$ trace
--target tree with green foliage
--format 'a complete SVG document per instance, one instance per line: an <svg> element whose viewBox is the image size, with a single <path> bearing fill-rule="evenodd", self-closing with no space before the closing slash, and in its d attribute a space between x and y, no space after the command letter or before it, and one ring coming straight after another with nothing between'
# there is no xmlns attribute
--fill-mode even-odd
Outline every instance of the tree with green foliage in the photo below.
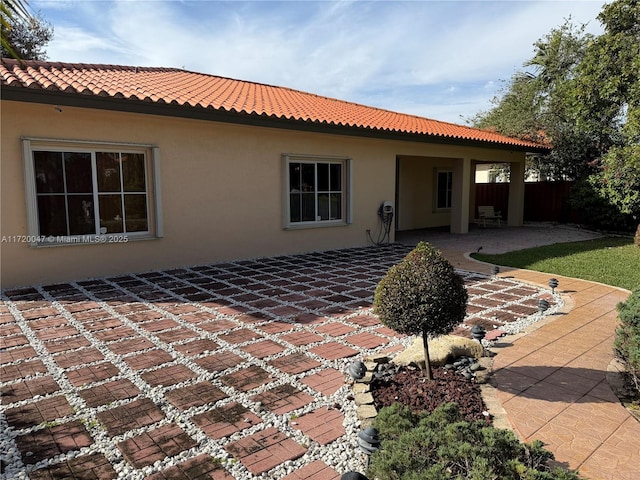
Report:
<svg viewBox="0 0 640 480"><path fill-rule="evenodd" d="M428 480L487 479L516 480L528 479L535 480L580 480L577 474L558 467L552 469L548 464L554 455L545 449L539 440L528 444L519 442L512 431L492 427L484 421L465 421L455 404L449 403L441 406L431 413L413 414L410 409L399 404L384 408L380 411L372 425L380 431L381 447L372 457L367 473L369 477L381 480Z"/></svg>
<svg viewBox="0 0 640 480"><path fill-rule="evenodd" d="M469 121L476 127L493 130L509 136L542 143L550 143L555 147L550 154L533 159L527 168L538 170L542 176L558 179L575 178L591 171L590 163L600 152L593 148L589 135L576 128L575 113L572 96L577 69L585 53L587 46L593 37L585 32L585 26L576 26L568 19L563 25L553 30L535 43L534 56L523 65L524 69L514 74L500 95L492 100L493 108L478 114Z"/></svg>
<svg viewBox="0 0 640 480"><path fill-rule="evenodd" d="M500 97L494 98L494 108L480 113L470 120L475 126L530 140L551 142L553 149L549 155L538 158L535 166L543 176L576 180L571 206L583 213L584 221L594 227L615 230L633 230L640 216L640 0L616 0L604 6L598 18L605 32L597 36L585 33L585 26L576 27L569 20L536 42L533 57L523 65L527 70L515 73Z"/></svg>
<svg viewBox="0 0 640 480"><path fill-rule="evenodd" d="M452 265L443 257L441 253L426 242L420 242L400 263L390 268L377 286L374 297L374 310L384 325L402 334L422 335L425 358L425 374L430 381L432 374L429 356L428 341L429 336L448 334L465 319L468 296L462 277L456 273Z"/></svg>
<svg viewBox="0 0 640 480"><path fill-rule="evenodd" d="M53 28L40 14L32 15L28 12L26 0L0 0L0 12L1 30L0 53L2 57L11 57L23 60L43 60L47 58L44 49L53 36Z"/></svg>
<svg viewBox="0 0 640 480"><path fill-rule="evenodd" d="M591 183L595 194L604 202L612 206L622 215L634 220L636 224L640 219L640 0L618 0L605 6L598 17L605 29L604 33L596 38L589 44L584 58L579 67L576 90L576 103L579 109L578 127L585 130L600 132L597 141L605 143L607 147L599 159L597 171L592 175Z"/></svg>

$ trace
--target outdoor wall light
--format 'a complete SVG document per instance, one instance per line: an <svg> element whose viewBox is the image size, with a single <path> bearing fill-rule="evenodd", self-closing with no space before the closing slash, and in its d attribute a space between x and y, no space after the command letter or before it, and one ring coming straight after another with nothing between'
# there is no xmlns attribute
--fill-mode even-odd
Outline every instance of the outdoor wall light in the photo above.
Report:
<svg viewBox="0 0 640 480"><path fill-rule="evenodd" d="M544 313L545 311L549 309L550 305L548 301L544 299L540 299L542 300L539 300L538 307L540 313Z"/></svg>
<svg viewBox="0 0 640 480"><path fill-rule="evenodd" d="M548 284L552 291L552 293L555 293L555 288L557 288L559 283L557 279L555 278L551 278L548 282Z"/></svg>
<svg viewBox="0 0 640 480"><path fill-rule="evenodd" d="M351 471L346 473L342 475L340 480L369 480L368 477L367 477L360 473Z"/></svg>
<svg viewBox="0 0 640 480"><path fill-rule="evenodd" d="M358 380L362 379L365 375L367 370L365 364L360 361L355 361L350 363L348 370L350 375L354 380Z"/></svg>
<svg viewBox="0 0 640 480"><path fill-rule="evenodd" d="M471 329L471 337L481 343L482 339L486 336L486 332L485 328L480 325L476 324Z"/></svg>
<svg viewBox="0 0 640 480"><path fill-rule="evenodd" d="M376 452L379 448L380 444L379 431L372 427L368 427L358 433L358 443L360 448L365 454L367 458L366 465L368 469L371 455Z"/></svg>

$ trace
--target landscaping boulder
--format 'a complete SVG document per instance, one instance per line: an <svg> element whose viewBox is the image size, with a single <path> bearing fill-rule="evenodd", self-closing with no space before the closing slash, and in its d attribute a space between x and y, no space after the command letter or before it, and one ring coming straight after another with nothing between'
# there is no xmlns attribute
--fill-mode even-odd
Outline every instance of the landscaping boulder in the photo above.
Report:
<svg viewBox="0 0 640 480"><path fill-rule="evenodd" d="M483 353L483 348L481 344L474 340L455 335L442 335L428 341L430 362L432 366L442 366L448 362L460 357L470 357L481 358ZM424 368L424 351L421 337L416 337L412 344L393 359L393 363L399 366L413 366Z"/></svg>

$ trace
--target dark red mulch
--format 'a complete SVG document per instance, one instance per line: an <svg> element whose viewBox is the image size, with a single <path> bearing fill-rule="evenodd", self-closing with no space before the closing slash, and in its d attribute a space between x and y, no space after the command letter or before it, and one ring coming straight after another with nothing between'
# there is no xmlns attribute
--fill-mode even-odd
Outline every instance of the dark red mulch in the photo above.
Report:
<svg viewBox="0 0 640 480"><path fill-rule="evenodd" d="M456 402L460 411L468 421L477 420L483 420L490 424L492 419L483 413L488 411L482 399L481 392L478 384L452 371L441 368L433 368L433 380L428 381L420 370L409 367L400 369L391 379L374 379L371 384L371 392L374 399L374 405L379 410L384 407L400 402L416 413L423 411L431 412L443 403Z"/></svg>

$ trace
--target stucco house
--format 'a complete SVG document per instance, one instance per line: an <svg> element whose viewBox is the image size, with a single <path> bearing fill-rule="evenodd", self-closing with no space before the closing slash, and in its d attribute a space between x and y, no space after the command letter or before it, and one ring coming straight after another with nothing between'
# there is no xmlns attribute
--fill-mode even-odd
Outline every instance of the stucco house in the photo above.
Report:
<svg viewBox="0 0 640 480"><path fill-rule="evenodd" d="M526 153L545 151L542 146L481 130L347 102L290 89L175 69L28 61L2 60L0 68L1 108L1 279L3 288L246 258L366 245L374 241L381 226L381 205L394 214L388 237L392 242L396 231L449 225L452 232L465 233L474 217L473 183L477 164L509 163L511 167L508 225L523 223L524 162Z"/></svg>

